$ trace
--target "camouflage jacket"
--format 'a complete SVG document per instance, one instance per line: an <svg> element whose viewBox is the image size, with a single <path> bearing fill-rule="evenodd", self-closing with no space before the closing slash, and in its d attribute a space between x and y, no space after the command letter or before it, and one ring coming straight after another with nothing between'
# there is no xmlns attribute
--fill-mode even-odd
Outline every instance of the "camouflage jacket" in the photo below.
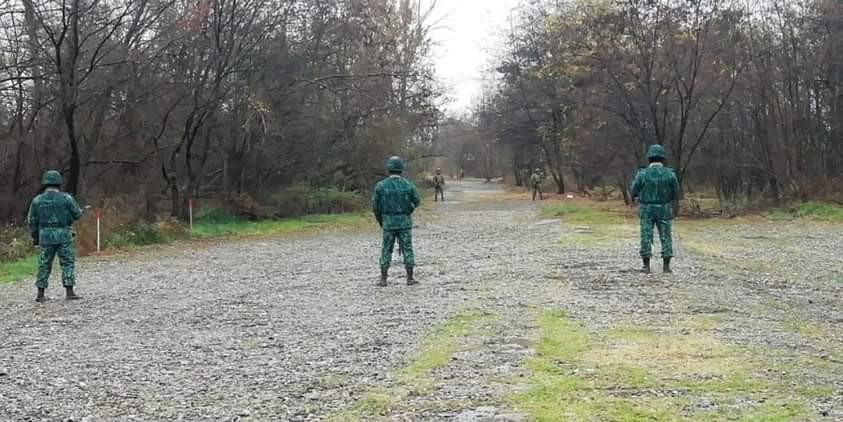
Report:
<svg viewBox="0 0 843 422"><path fill-rule="evenodd" d="M678 180L673 170L659 164L652 164L649 167L639 170L631 185L631 194L633 198L638 198L641 205L664 205L672 203L677 197L679 193L679 189Z"/></svg>
<svg viewBox="0 0 843 422"><path fill-rule="evenodd" d="M372 200L372 208L376 219L384 230L402 230L412 228L412 214L420 203L420 197L414 184L406 178L399 176L390 176L378 183L374 190Z"/></svg>
<svg viewBox="0 0 843 422"><path fill-rule="evenodd" d="M537 173L533 173L530 178L530 182L532 186L537 186L542 184L544 180L544 178L543 174Z"/></svg>
<svg viewBox="0 0 843 422"><path fill-rule="evenodd" d="M58 245L72 242L72 224L82 216L82 210L70 194L53 190L48 190L33 199L27 217L27 222L33 235L33 240L37 239L40 245Z"/></svg>
<svg viewBox="0 0 843 422"><path fill-rule="evenodd" d="M440 175L434 175L433 182L434 182L434 186L440 188L444 186L445 184L445 180L444 176Z"/></svg>

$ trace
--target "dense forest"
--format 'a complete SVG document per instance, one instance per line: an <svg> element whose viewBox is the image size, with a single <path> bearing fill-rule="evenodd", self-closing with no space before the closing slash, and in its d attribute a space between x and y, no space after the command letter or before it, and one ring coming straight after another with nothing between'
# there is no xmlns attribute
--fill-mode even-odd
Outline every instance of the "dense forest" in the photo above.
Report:
<svg viewBox="0 0 843 422"><path fill-rule="evenodd" d="M431 143L441 113L438 108L442 91L435 80L430 59L431 4L424 8L414 0L6 0L0 3L0 210L0 220L16 221L39 186L40 173L52 167L64 172L67 190L89 202L122 196L128 206L149 217L163 213L183 215L187 198L246 194L260 199L293 185L328 186L342 190L363 190L382 173L385 156L398 153L412 160Z"/></svg>
<svg viewBox="0 0 843 422"><path fill-rule="evenodd" d="M643 156L647 144L658 143L666 145L670 162L686 189L705 189L726 202L834 197L842 192L843 158L843 3L838 0L772 0L747 2L727 0L574 0L570 1L525 1L514 12L495 71L497 83L489 88L477 105L471 124L513 153L509 173L517 178L520 170L544 166L558 191L585 191L607 185L624 194L637 165L645 163Z"/></svg>

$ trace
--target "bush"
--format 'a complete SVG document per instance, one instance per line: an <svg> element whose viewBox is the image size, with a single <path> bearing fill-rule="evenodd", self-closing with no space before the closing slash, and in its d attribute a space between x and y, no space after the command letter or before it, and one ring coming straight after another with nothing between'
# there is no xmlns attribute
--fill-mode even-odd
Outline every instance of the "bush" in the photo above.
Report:
<svg viewBox="0 0 843 422"><path fill-rule="evenodd" d="M30 234L26 228L9 226L0 227L0 262L16 261L35 254L35 248L32 243Z"/></svg>
<svg viewBox="0 0 843 422"><path fill-rule="evenodd" d="M279 218L288 217L294 217L311 214L331 214L361 211L367 207L367 202L360 193L339 190L335 188L315 188L302 185L297 185L285 191L274 194L267 201L274 211L274 216Z"/></svg>
<svg viewBox="0 0 843 422"><path fill-rule="evenodd" d="M194 218L194 224L228 224L238 222L242 220L228 210L221 208L207 208L199 211Z"/></svg>
<svg viewBox="0 0 843 422"><path fill-rule="evenodd" d="M141 221L135 222L123 227L113 234L106 236L105 243L105 248L125 248L131 246L143 246L157 244L168 243L180 239L188 237L188 229L182 224L176 220L171 218L167 218L152 224Z"/></svg>

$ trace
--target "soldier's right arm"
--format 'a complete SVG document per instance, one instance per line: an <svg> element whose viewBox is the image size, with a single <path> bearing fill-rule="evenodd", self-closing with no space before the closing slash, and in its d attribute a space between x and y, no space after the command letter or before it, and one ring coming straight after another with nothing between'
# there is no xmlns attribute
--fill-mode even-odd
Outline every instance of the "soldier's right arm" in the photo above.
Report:
<svg viewBox="0 0 843 422"><path fill-rule="evenodd" d="M378 184L373 191L372 198L372 210L376 220L381 227L383 223L382 206L382 196L380 192L380 184Z"/></svg>
<svg viewBox="0 0 843 422"><path fill-rule="evenodd" d="M31 237L34 244L38 246L39 240L39 228L38 224L37 213L33 211L37 205L37 197L31 201L29 209L27 215L27 223L30 229Z"/></svg>
<svg viewBox="0 0 843 422"><path fill-rule="evenodd" d="M638 171L633 181L630 189L630 193L633 199L638 197L643 186L643 182L642 171Z"/></svg>

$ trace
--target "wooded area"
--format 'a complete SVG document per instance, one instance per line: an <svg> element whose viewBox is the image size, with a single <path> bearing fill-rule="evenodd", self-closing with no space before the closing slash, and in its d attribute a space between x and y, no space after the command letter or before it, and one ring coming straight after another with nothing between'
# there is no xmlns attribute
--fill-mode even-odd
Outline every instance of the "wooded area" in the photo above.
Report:
<svg viewBox="0 0 843 422"><path fill-rule="evenodd" d="M433 77L429 55L432 6L424 7L412 0L6 0L0 3L0 168L0 221L17 221L39 186L41 171L52 167L64 171L67 189L87 202L123 196L130 207L149 217L164 212L182 216L187 197L223 196L239 192L261 199L292 185L330 186L346 190L365 190L381 173L385 157L398 153L411 159L431 141L440 113L437 107L441 91Z"/></svg>
<svg viewBox="0 0 843 422"><path fill-rule="evenodd" d="M791 198L828 198L839 194L843 162L843 4L838 0L775 0L752 2L725 0L623 0L617 1L577 0L573 1L526 1L513 13L505 50L496 68L499 84L488 90L475 109L474 124L480 130L495 133L495 138L513 152L512 168L508 172L519 178L519 170L546 166L559 192L589 189L603 184L617 187L623 193L637 166L645 163L643 156L647 144L660 143L668 147L669 165L675 168L685 188L713 188L723 202Z"/></svg>

